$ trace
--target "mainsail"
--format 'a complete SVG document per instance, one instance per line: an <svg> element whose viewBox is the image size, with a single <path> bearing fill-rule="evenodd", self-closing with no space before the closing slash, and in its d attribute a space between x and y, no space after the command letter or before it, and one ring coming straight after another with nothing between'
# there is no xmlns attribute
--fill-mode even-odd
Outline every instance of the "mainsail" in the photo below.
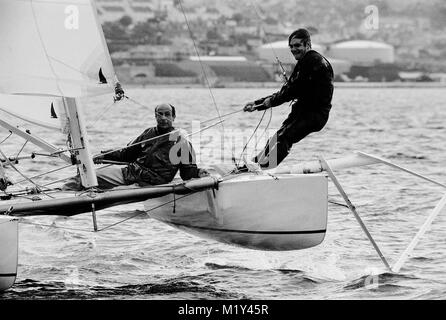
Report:
<svg viewBox="0 0 446 320"><path fill-rule="evenodd" d="M60 96L67 97L79 97L92 96L112 91L115 80L115 75L107 47L97 19L95 5L89 0L1 0L0 21L0 39L2 39L2 50L0 50L0 92L12 94ZM108 82L104 84L99 77L100 71Z"/></svg>
<svg viewBox="0 0 446 320"><path fill-rule="evenodd" d="M68 134L71 140L71 149L84 186L88 187L97 185L82 113L80 98L99 95L112 92L117 81L93 1L89 0L0 0L0 38L2 42L0 53L0 94L0 109L19 119L50 128L61 127L63 132ZM16 122L4 124L2 116L0 124L10 130ZM51 123L51 119L58 118L58 114L63 115L62 122ZM14 132L20 135L26 139L26 133Z"/></svg>

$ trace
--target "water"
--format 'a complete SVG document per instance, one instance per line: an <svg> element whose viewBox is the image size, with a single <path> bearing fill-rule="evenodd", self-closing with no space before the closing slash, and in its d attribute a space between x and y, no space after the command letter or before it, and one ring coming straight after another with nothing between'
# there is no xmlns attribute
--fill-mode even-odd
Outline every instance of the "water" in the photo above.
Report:
<svg viewBox="0 0 446 320"><path fill-rule="evenodd" d="M143 214L102 232L93 233L90 213L73 217L32 217L20 224L19 268L16 285L5 293L0 293L0 299L290 299L444 299L446 292L446 245L444 230L446 224L444 212L439 215L398 275L388 273L352 215L346 208L329 203L328 231L323 244L306 250L289 252L263 252L229 246L191 236L149 218ZM330 159L358 150L377 155L442 182L446 182L446 124L445 89L378 89L340 88L335 91L331 116L323 131L311 135L295 146L283 165L315 159L320 155ZM441 188L385 166L380 165L337 172L338 178L391 265L395 263L444 192ZM149 107L145 108L129 101L114 105L96 124L90 135L93 152L125 144L155 122L152 107L161 102L169 102L177 107L177 126L192 131L191 120L202 121L217 116L214 99L222 115L237 110L246 102L271 93L272 89L212 89L213 99L207 89L160 88L128 89L127 95ZM224 156L230 157L232 153L227 144L233 143L237 157L262 113L237 113L223 124L226 134ZM207 130L197 150L201 164L219 163L221 154L221 125ZM98 212L98 223L100 228L141 213L142 204L132 204ZM111 98L100 97L87 102L85 112L93 124ZM37 158L35 162L24 165L26 172L31 175L55 168L61 161ZM274 109L270 128L278 128L290 109L285 105ZM336 202L343 202L334 186L329 184L329 199ZM49 176L48 180L73 175L73 170L67 170ZM55 134L49 140L63 145L63 138ZM267 113L258 133L263 132L268 119ZM10 138L2 148L13 150Z"/></svg>

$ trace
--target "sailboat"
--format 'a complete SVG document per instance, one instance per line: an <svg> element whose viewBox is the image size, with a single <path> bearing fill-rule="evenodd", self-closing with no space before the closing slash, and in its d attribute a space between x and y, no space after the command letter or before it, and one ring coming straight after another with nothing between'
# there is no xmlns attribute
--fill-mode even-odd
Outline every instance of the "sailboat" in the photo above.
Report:
<svg viewBox="0 0 446 320"><path fill-rule="evenodd" d="M90 0L29 0L25 1L1 0L0 21L0 36L3 46L0 52L0 126L42 149L45 156L76 167L86 191L76 194L42 188L22 173L16 166L17 157L9 157L0 149L0 178L5 179L6 170L14 170L31 184L31 188L15 190L13 185L3 192L0 207L0 291L14 285L17 274L19 237L18 232L18 218L37 215L57 215L70 216L85 213L92 213L93 226L97 231L95 211L132 202L143 202L149 216L181 230L206 238L251 249L280 251L306 249L320 244L324 239L327 229L328 199L328 178L336 182L333 170L387 162L382 159L362 153L338 159L310 162L290 168L279 168L265 171L253 169L246 172L237 172L223 166L213 166L210 176L186 181L176 181L163 185L102 191L96 189L97 183L82 106L82 99L105 94L113 94L117 79L98 19L94 2ZM58 130L67 140L67 146L64 150L38 137L30 131L19 127L24 121L49 130Z"/></svg>

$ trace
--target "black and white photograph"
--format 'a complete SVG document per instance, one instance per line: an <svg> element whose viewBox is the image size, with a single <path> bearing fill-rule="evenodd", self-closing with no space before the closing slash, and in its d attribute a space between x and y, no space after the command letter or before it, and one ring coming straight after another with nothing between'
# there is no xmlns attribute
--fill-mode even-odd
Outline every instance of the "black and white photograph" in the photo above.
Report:
<svg viewBox="0 0 446 320"><path fill-rule="evenodd" d="M165 313L183 319L272 318L280 307L273 302L328 300L446 300L446 2L442 0L217 0L0 0L0 301L119 301L176 302L164 305Z"/></svg>

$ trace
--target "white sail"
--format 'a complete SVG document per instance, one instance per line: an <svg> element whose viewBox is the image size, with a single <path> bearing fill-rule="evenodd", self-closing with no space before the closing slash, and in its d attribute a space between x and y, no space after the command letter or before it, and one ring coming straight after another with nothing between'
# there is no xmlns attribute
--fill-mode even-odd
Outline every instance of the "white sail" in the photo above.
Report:
<svg viewBox="0 0 446 320"><path fill-rule="evenodd" d="M7 120L8 123L17 127L22 126L27 123L31 123L43 127L60 131L62 122L65 118L63 113L60 110L60 98L56 97L36 97L30 96L10 95L0 94L0 118L5 119L4 115L7 114L11 116Z"/></svg>
<svg viewBox="0 0 446 320"><path fill-rule="evenodd" d="M91 0L0 0L0 38L2 42L0 53L0 93L31 95L74 97L92 96L111 92L115 81L115 75L108 50L96 14L96 9ZM100 69L108 83L101 83L99 75Z"/></svg>

